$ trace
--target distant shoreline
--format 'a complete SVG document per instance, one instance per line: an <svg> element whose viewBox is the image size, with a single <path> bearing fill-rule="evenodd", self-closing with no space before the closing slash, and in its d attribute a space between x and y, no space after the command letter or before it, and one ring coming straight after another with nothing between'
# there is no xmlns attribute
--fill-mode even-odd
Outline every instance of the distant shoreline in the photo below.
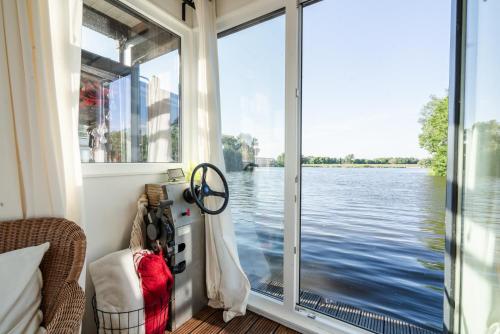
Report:
<svg viewBox="0 0 500 334"><path fill-rule="evenodd" d="M304 167L321 168L421 168L425 169L426 167L418 165L419 164L305 164L301 165Z"/></svg>

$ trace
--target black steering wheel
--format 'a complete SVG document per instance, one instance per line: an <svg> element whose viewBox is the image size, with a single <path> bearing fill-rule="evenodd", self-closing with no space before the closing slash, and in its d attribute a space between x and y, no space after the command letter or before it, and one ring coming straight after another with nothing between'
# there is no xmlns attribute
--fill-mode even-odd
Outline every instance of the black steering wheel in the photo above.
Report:
<svg viewBox="0 0 500 334"><path fill-rule="evenodd" d="M228 204L229 200L229 191L227 182L222 172L215 165L208 163L202 163L195 167L192 173L190 183L190 189L189 189L191 197L200 209L204 212L213 215L219 214L225 210ZM223 184L224 188L224 192L216 191L212 190L210 186L207 184L206 177L208 169L214 170L220 178ZM223 198L224 202L220 208L216 210L211 210L205 207L204 199L210 196L214 196ZM201 185L199 186L195 184L195 174L202 168Z"/></svg>

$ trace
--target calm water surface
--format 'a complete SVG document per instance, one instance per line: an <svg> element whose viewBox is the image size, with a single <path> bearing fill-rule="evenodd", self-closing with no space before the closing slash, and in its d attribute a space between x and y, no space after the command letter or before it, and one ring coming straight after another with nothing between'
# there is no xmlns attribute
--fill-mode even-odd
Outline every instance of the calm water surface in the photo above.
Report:
<svg viewBox="0 0 500 334"><path fill-rule="evenodd" d="M328 299L339 301L364 309L385 314L415 323L441 329L442 320L443 285L445 178L431 176L426 169L338 168L303 168L301 247L301 289L312 291ZM228 174L231 197L231 208L236 227L239 253L242 264L250 279L282 280L283 254L284 168L257 168L252 172L233 172Z"/></svg>

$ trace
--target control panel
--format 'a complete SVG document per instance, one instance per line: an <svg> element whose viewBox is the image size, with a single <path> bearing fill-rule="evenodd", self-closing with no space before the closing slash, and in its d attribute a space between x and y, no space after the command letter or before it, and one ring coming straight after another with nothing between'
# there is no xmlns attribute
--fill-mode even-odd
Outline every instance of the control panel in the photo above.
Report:
<svg viewBox="0 0 500 334"><path fill-rule="evenodd" d="M186 182L169 182L158 184L147 184L146 187L150 208L157 206L160 200L172 200L173 204L165 210L165 214L173 223L175 231L175 249L172 261L173 266L185 261L185 271L174 275L174 285L170 310L170 319L169 330L175 330L207 305L205 277L205 238L204 217L196 204L186 202L182 194L190 185Z"/></svg>

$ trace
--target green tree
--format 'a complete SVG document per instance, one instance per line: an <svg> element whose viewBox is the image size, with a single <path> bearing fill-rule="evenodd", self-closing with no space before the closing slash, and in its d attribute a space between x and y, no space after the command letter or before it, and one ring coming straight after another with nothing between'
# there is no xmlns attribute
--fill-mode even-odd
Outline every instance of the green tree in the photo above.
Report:
<svg viewBox="0 0 500 334"><path fill-rule="evenodd" d="M285 163L285 157L284 153L280 154L276 159L276 166L279 167L284 167Z"/></svg>
<svg viewBox="0 0 500 334"><path fill-rule="evenodd" d="M348 164L352 164L355 157L354 158L354 154L349 154L347 155L346 155L344 159L344 163Z"/></svg>
<svg viewBox="0 0 500 334"><path fill-rule="evenodd" d="M222 140L223 152L225 161L226 171L240 171L244 169L247 164L255 163L255 159L259 153L258 142L257 138L255 138L248 134L241 134L237 136L222 135Z"/></svg>
<svg viewBox="0 0 500 334"><path fill-rule="evenodd" d="M243 167L241 150L241 144L238 138L233 136L227 135L223 135L222 138L223 152L225 163L226 171L230 172L231 171L241 171Z"/></svg>
<svg viewBox="0 0 500 334"><path fill-rule="evenodd" d="M170 138L172 151L170 159L175 162L180 162L179 149L179 135L180 137L179 129L179 125L180 124L176 123L171 126L171 131Z"/></svg>
<svg viewBox="0 0 500 334"><path fill-rule="evenodd" d="M420 146L429 152L432 155L430 167L434 175L442 176L446 175L447 163L447 142L448 120L448 97L439 98L435 96L431 96L431 100L423 107L420 122L422 125L421 133L419 137Z"/></svg>

